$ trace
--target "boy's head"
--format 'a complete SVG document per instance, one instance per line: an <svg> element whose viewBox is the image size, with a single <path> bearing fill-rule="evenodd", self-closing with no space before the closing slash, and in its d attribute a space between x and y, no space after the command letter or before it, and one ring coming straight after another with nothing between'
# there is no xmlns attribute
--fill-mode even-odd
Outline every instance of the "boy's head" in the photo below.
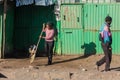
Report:
<svg viewBox="0 0 120 80"><path fill-rule="evenodd" d="M54 24L51 22L47 22L46 25L47 28L49 29L53 29Z"/></svg>
<svg viewBox="0 0 120 80"><path fill-rule="evenodd" d="M112 18L109 16L108 15L105 19L105 22L109 24L110 25L112 21Z"/></svg>

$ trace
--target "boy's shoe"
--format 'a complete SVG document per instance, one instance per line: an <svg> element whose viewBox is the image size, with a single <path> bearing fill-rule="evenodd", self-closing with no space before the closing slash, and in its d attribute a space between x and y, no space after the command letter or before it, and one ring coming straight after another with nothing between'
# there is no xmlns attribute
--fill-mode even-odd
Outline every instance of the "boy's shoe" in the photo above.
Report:
<svg viewBox="0 0 120 80"><path fill-rule="evenodd" d="M111 70L109 69L107 70L103 70L100 72L107 72Z"/></svg>

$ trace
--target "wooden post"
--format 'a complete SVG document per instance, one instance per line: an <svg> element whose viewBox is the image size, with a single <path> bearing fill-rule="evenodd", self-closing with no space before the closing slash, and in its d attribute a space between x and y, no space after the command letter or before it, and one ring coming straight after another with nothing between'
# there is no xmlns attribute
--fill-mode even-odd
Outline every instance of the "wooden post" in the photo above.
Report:
<svg viewBox="0 0 120 80"><path fill-rule="evenodd" d="M5 37L6 33L5 35L6 29L6 20L7 8L7 0L4 0L4 7L3 20L3 35L2 48L2 58L4 58L5 46Z"/></svg>

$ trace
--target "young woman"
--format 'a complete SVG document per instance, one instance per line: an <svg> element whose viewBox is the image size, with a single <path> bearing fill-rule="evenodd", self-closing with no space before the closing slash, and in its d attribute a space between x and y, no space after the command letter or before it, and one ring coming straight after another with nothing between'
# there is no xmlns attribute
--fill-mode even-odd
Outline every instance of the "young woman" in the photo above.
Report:
<svg viewBox="0 0 120 80"><path fill-rule="evenodd" d="M43 37L44 36L40 36L40 37L45 39L45 50L48 56L48 65L51 65L52 63L53 50L54 44L55 31L53 27L54 26L53 23L49 22L45 25L47 26L43 29L43 32L45 32L45 36Z"/></svg>

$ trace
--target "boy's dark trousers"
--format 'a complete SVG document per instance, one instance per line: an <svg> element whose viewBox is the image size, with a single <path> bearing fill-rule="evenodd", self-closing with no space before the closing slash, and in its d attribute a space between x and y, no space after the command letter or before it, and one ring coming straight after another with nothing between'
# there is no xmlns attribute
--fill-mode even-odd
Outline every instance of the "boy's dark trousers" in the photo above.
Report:
<svg viewBox="0 0 120 80"><path fill-rule="evenodd" d="M101 45L104 52L104 57L101 59L96 63L98 65L96 66L100 66L105 63L106 63L105 66L105 71L111 70L110 69L110 65L112 57L112 52L111 45L107 42L108 43L103 43L102 41Z"/></svg>
<svg viewBox="0 0 120 80"><path fill-rule="evenodd" d="M52 62L53 50L54 45L54 41L50 42L45 41L45 52L47 53L48 59L48 64L51 64Z"/></svg>

